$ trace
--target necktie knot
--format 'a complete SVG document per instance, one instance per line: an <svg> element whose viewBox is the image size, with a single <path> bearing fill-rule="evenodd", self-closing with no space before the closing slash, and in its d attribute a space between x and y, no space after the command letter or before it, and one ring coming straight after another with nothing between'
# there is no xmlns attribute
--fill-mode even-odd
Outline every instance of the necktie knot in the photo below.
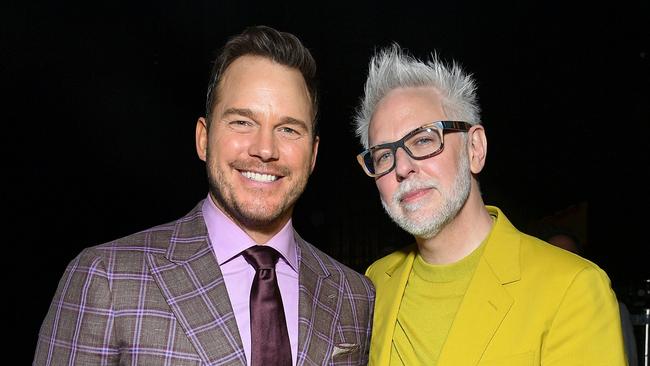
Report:
<svg viewBox="0 0 650 366"><path fill-rule="evenodd" d="M280 255L274 248L264 245L256 245L243 251L242 253L247 262L257 270L270 269L274 269Z"/></svg>

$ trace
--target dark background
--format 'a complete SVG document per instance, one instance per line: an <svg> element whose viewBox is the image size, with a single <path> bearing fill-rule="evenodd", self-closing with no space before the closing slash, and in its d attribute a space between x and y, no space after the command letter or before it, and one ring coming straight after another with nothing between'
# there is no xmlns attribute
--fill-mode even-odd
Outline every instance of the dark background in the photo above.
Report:
<svg viewBox="0 0 650 366"><path fill-rule="evenodd" d="M647 228L650 209L646 176L650 165L650 78L649 74L650 6L646 0L606 2L534 1L473 2L431 1L423 5L399 1L388 7L372 2L335 5L309 2L297 3L145 0L132 2L100 1L27 2L19 6L2 6L3 142L6 171L3 185L5 256L9 273L4 282L10 305L8 334L17 343L14 352L25 365L31 361L38 331L66 264L84 247L108 241L182 216L208 193L203 163L195 156L194 123L203 113L205 91L212 59L226 39L249 25L263 24L296 34L313 53L319 65L321 84L321 145L316 169L295 211L294 225L308 241L360 271L385 251L409 243L412 239L391 223L381 208L373 181L365 176L354 160L360 147L352 132L351 118L362 91L368 59L376 48L397 41L416 56L426 57L435 49L443 59L455 59L476 76L489 145L487 165L480 177L485 203L499 206L519 229L535 233L541 223L572 227L587 244L585 255L607 271L618 294L635 312L645 301L635 291L650 274Z"/></svg>

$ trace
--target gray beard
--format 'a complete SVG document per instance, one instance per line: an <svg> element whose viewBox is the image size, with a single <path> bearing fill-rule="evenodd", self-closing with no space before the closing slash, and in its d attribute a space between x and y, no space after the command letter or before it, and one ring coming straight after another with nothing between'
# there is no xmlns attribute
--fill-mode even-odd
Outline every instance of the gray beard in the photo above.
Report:
<svg viewBox="0 0 650 366"><path fill-rule="evenodd" d="M471 174L468 155L465 149L458 160L458 172L450 191L442 191L436 179L416 180L407 180L402 182L392 198L390 206L381 198L382 206L394 222L405 231L417 237L427 239L435 236L450 222L456 217L468 199L471 187ZM418 212L426 202L420 202L409 205L400 203L400 198L405 192L421 188L435 188L441 193L442 203L439 212Z"/></svg>

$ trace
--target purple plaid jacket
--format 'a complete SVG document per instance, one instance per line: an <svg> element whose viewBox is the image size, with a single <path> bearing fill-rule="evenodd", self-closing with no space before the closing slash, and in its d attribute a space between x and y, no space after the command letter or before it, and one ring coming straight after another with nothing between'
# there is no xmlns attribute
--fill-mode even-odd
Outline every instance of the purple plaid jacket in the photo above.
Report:
<svg viewBox="0 0 650 366"><path fill-rule="evenodd" d="M70 263L61 280L40 332L33 365L247 365L236 322L220 269L209 242L200 202L189 214L178 220L101 245L85 249ZM363 365L367 364L374 300L374 288L367 278L344 266L303 240L296 234L299 257L299 326L298 365Z"/></svg>

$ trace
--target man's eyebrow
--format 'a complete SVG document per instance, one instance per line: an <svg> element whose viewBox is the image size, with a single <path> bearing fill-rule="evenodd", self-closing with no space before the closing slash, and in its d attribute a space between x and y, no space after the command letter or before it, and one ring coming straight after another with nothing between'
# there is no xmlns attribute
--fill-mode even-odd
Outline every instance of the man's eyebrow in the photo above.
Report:
<svg viewBox="0 0 650 366"><path fill-rule="evenodd" d="M309 130L307 123L301 120L291 117L284 117L282 120L282 124L297 125L305 129L305 130Z"/></svg>
<svg viewBox="0 0 650 366"><path fill-rule="evenodd" d="M248 118L253 119L254 115L255 115L253 111L249 109L243 108L228 108L223 112L223 116L232 115L240 115Z"/></svg>
<svg viewBox="0 0 650 366"><path fill-rule="evenodd" d="M252 110L245 108L228 108L223 112L223 116L233 115L237 115L246 117L254 120L255 114ZM306 130L309 130L308 124L302 120L287 116L282 118L280 124L296 125Z"/></svg>

